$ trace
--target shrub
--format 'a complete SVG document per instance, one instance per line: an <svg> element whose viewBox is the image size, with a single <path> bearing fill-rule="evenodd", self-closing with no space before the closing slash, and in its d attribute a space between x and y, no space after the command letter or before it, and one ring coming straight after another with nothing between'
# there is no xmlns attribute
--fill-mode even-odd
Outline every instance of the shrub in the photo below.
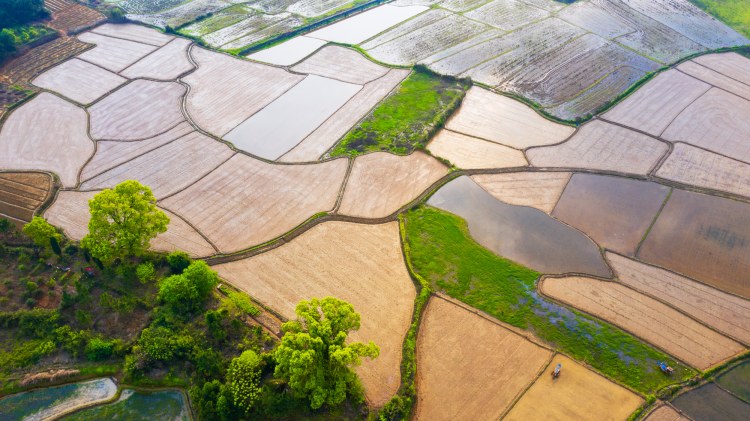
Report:
<svg viewBox="0 0 750 421"><path fill-rule="evenodd" d="M71 244L68 244L64 249L64 251L67 255L72 256L76 255L78 253L78 249L75 245Z"/></svg>
<svg viewBox="0 0 750 421"><path fill-rule="evenodd" d="M88 360L93 361L99 361L108 359L112 356L116 345L116 340L109 341L99 338L93 338L87 343L85 350L85 354Z"/></svg>
<svg viewBox="0 0 750 421"><path fill-rule="evenodd" d="M153 264L149 262L146 262L138 265L136 270L136 274L141 283L145 284L154 280L155 278L155 270Z"/></svg>
<svg viewBox="0 0 750 421"><path fill-rule="evenodd" d="M189 266L192 261L190 257L187 252L181 251L174 251L167 256L167 261L170 267L174 273L180 274Z"/></svg>

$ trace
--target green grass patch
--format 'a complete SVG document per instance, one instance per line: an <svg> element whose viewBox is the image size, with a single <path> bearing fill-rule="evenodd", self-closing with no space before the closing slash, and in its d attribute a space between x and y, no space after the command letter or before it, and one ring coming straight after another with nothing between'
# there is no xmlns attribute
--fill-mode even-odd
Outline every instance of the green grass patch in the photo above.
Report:
<svg viewBox="0 0 750 421"><path fill-rule="evenodd" d="M257 316L261 314L261 312L251 301L248 296L240 292L233 290L226 286L222 285L219 288L222 293L226 296L228 300L244 313L251 316Z"/></svg>
<svg viewBox="0 0 750 421"><path fill-rule="evenodd" d="M460 104L469 85L466 81L436 75L418 67L400 85L397 90L381 102L379 106L357 126L350 131L331 151L331 156L356 156L364 153L378 151L387 151L398 154L407 154L418 148L423 148L432 135L443 125L446 120Z"/></svg>
<svg viewBox="0 0 750 421"><path fill-rule="evenodd" d="M750 6L746 0L689 0L694 4L710 14L716 17L729 25L739 32L746 36L750 37Z"/></svg>
<svg viewBox="0 0 750 421"><path fill-rule="evenodd" d="M457 216L429 207L421 207L407 213L404 218L406 225L406 242L414 271L432 284L434 289L442 291L509 324L528 330L564 353L588 364L609 377L645 394L652 393L663 386L681 381L695 375L694 371L619 329L602 321L547 300L539 295L534 285L539 273L496 255L472 240L466 222ZM658 371L657 361L666 361L677 371L671 378Z"/></svg>

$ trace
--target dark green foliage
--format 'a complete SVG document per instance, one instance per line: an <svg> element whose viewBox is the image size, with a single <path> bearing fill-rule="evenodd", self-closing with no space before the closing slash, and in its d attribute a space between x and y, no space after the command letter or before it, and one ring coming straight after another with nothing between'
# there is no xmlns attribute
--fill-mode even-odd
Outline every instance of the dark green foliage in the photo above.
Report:
<svg viewBox="0 0 750 421"><path fill-rule="evenodd" d="M6 218L0 217L0 234L3 234L11 232L13 228L13 224ZM2 48L2 35L0 35L0 48Z"/></svg>
<svg viewBox="0 0 750 421"><path fill-rule="evenodd" d="M50 240L50 245L53 252L59 256L63 255L62 254L62 251L57 238L53 237L50 237L49 242Z"/></svg>
<svg viewBox="0 0 750 421"><path fill-rule="evenodd" d="M208 297L211 291L218 283L218 276L216 272L210 269L205 262L200 260L192 262L180 275L173 275L161 281L158 297L178 313L186 314L198 310L203 304Z"/></svg>
<svg viewBox="0 0 750 421"><path fill-rule="evenodd" d="M44 0L0 0L0 28L8 28L21 25L47 17L49 14L44 7Z"/></svg>
<svg viewBox="0 0 750 421"><path fill-rule="evenodd" d="M167 255L167 261L170 267L175 274L180 274L189 266L192 261L190 257L187 252L181 251L175 251Z"/></svg>
<svg viewBox="0 0 750 421"><path fill-rule="evenodd" d="M85 347L85 356L91 361L99 361L108 359L112 356L117 345L117 341L113 340L108 341L100 338L92 338Z"/></svg>

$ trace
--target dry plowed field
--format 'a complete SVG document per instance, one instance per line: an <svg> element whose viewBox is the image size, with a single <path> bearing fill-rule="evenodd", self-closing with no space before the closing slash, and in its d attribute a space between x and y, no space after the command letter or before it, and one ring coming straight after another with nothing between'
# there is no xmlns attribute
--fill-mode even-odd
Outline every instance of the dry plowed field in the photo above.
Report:
<svg viewBox="0 0 750 421"><path fill-rule="evenodd" d="M417 342L417 399L415 419L420 420L496 420L535 378L538 372L547 364L551 357L551 351L535 344L497 323L443 298L432 297L423 315Z"/></svg>
<svg viewBox="0 0 750 421"><path fill-rule="evenodd" d="M379 218L388 216L407 204L425 191L435 182L448 173L448 169L441 163L428 155L420 152L416 152L406 157L393 155L389 153L378 152L369 154L356 158L349 176L341 203L338 212L345 215L369 218Z"/></svg>
<svg viewBox="0 0 750 421"><path fill-rule="evenodd" d="M563 355L557 354L547 368L514 406L504 419L516 421L539 420L580 421L585 420L596 421L607 420L618 421L626 419L637 408L642 404L643 399L634 393L614 383ZM550 374L557 364L562 364L561 375L555 379Z"/></svg>
<svg viewBox="0 0 750 421"><path fill-rule="evenodd" d="M90 217L88 201L98 192L94 191L90 192L60 191L53 204L45 211L44 216L50 223L62 229L69 238L79 241L88 233L88 224ZM216 253L215 249L198 233L186 223L170 212L166 211L170 219L167 231L151 241L151 249L159 251L172 251L177 249L185 251L195 257L205 257Z"/></svg>
<svg viewBox="0 0 750 421"><path fill-rule="evenodd" d="M704 370L728 359L745 350L742 345L708 328L691 318L658 301L617 283L580 277L548 278L539 283L539 290L544 294L595 316L599 317L640 337L690 365L699 369Z"/></svg>
<svg viewBox="0 0 750 421"><path fill-rule="evenodd" d="M634 255L637 247L670 192L668 187L653 183L625 178L578 173L573 175L552 213L554 217L584 232L602 247L629 255Z"/></svg>
<svg viewBox="0 0 750 421"><path fill-rule="evenodd" d="M571 177L571 173L561 172L517 172L519 173L476 175L472 177L475 182L498 200L512 205L527 206L535 208L547 213L551 213L562 194L564 189Z"/></svg>
<svg viewBox="0 0 750 421"><path fill-rule="evenodd" d="M347 167L347 159L340 159L319 164L305 165L271 165L244 155L237 154L203 178L183 191L162 201L163 206L187 219L212 241L223 252L233 252L274 239L292 229L317 213L333 210Z"/></svg>
<svg viewBox="0 0 750 421"><path fill-rule="evenodd" d="M728 292L750 298L750 205L732 200L679 190L675 189L638 252L638 258L675 271Z"/></svg>
<svg viewBox="0 0 750 421"><path fill-rule="evenodd" d="M36 211L47 198L52 188L52 179L48 174L40 173L26 173L0 172L0 217L5 217L18 223L29 222Z"/></svg>
<svg viewBox="0 0 750 421"><path fill-rule="evenodd" d="M78 182L78 172L94 151L94 143L87 137L87 117L85 112L76 106L48 93L42 93L13 112L5 122L0 131L0 169L11 170L35 170L48 171L57 174L65 187L74 187Z"/></svg>
<svg viewBox="0 0 750 421"><path fill-rule="evenodd" d="M481 139L444 129L439 132L430 142L428 148L433 155L446 159L456 166L463 169L524 167L528 165L522 151Z"/></svg>
<svg viewBox="0 0 750 421"><path fill-rule="evenodd" d="M317 226L289 243L266 253L247 259L215 266L221 277L278 312L287 319L294 318L294 309L299 301L317 297L334 296L351 303L362 316L361 329L349 338L358 341L374 341L380 348L380 356L373 361L365 360L357 371L362 381L368 401L375 406L383 406L399 388L402 342L411 321L415 290L402 258L398 224L394 222L380 225L362 225L338 222L328 222Z"/></svg>
<svg viewBox="0 0 750 421"><path fill-rule="evenodd" d="M668 150L667 144L645 135L616 125L597 120L581 127L575 135L565 142L559 145L535 148L525 151L530 163L537 167L582 168L596 170L602 170L645 175L656 165L659 160Z"/></svg>
<svg viewBox="0 0 750 421"><path fill-rule="evenodd" d="M93 64L74 58L63 63L41 74L33 80L33 84L39 87L57 92L81 104L88 104L92 102L126 82L126 79L118 75Z"/></svg>
<svg viewBox="0 0 750 421"><path fill-rule="evenodd" d="M745 344L750 344L750 302L739 297L725 293L690 279L662 269L644 264L612 253L607 253L606 256L621 283L652 297L658 299L725 334Z"/></svg>
<svg viewBox="0 0 750 421"><path fill-rule="evenodd" d="M655 174L659 177L689 185L702 187L750 197L750 165L733 159L682 143L676 143L672 152Z"/></svg>
<svg viewBox="0 0 750 421"><path fill-rule="evenodd" d="M147 27L141 25L127 24L110 24L108 23L94 28L91 32L98 34L127 40L155 46L163 46L172 40L173 37Z"/></svg>
<svg viewBox="0 0 750 421"><path fill-rule="evenodd" d="M323 48L307 59L293 67L291 70L296 72L316 75L339 80L350 83L363 85L384 76L389 70L388 68L374 63L355 50L338 46L332 45Z"/></svg>
<svg viewBox="0 0 750 421"><path fill-rule="evenodd" d="M48 26L58 31L68 34L75 33L98 24L106 20L106 17L97 11L88 7L72 2L58 1L51 9L52 13L52 19ZM45 6L52 2L46 1Z"/></svg>
<svg viewBox="0 0 750 421"><path fill-rule="evenodd" d="M678 412L672 407L666 404L662 404L654 410L647 415L645 419L647 421L690 421L690 419L682 415Z"/></svg>
<svg viewBox="0 0 750 421"><path fill-rule="evenodd" d="M78 35L78 39L84 42L97 45L96 47L83 53L77 57L81 59L92 63L114 72L119 72L141 59L158 48L157 46L101 35L91 32L88 32Z"/></svg>
<svg viewBox="0 0 750 421"><path fill-rule="evenodd" d="M0 73L8 79L11 83L18 84L28 84L37 75L49 68L92 47L91 45L71 37L69 38L59 38L32 49L21 56L9 62L1 69Z"/></svg>
<svg viewBox="0 0 750 421"><path fill-rule="evenodd" d="M677 67L678 70L693 77L704 81L712 85L730 92L745 99L750 100L750 82L747 84L698 63L698 59L706 57L711 57L716 55L708 55L699 57L691 61L684 62ZM750 61L746 61L745 66L750 65ZM725 57L729 54L721 54L720 57Z"/></svg>
<svg viewBox="0 0 750 421"><path fill-rule="evenodd" d="M193 69L194 65L188 59L188 50L191 43L188 39L176 38L175 39L127 68L120 73L127 78L148 78L162 80L171 80Z"/></svg>

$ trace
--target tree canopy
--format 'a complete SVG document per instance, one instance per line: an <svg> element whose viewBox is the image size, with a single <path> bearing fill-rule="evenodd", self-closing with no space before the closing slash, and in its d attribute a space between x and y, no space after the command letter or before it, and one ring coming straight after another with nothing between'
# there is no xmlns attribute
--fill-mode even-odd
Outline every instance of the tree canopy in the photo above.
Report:
<svg viewBox="0 0 750 421"><path fill-rule="evenodd" d="M0 29L13 27L46 17L48 13L44 6L44 0L0 0Z"/></svg>
<svg viewBox="0 0 750 421"><path fill-rule="evenodd" d="M262 360L258 354L251 350L246 350L238 357L233 359L228 370L228 384L233 398L233 402L235 406L240 408L247 412L251 409L261 393L260 382L261 368Z"/></svg>
<svg viewBox="0 0 750 421"><path fill-rule="evenodd" d="M49 224L44 218L35 215L30 223L25 224L22 230L34 243L37 246L45 248L51 247L51 241L55 241L58 243L62 241L62 236L53 225Z"/></svg>
<svg viewBox="0 0 750 421"><path fill-rule="evenodd" d="M309 301L301 301L296 308L297 319L286 323L281 327L285 333L275 352L276 367L275 376L286 380L295 394L308 398L314 410L325 404L335 406L346 400L347 393L359 390L359 382L352 368L361 364L361 357L376 358L379 354L379 347L372 342L365 344L359 342L346 345L348 333L360 329L360 317L351 304L333 297L327 297L322 299L314 298Z"/></svg>
<svg viewBox="0 0 750 421"><path fill-rule="evenodd" d="M150 247L150 240L157 235L166 231L169 220L168 216L156 206L156 200L149 188L134 180L128 180L119 184L113 189L105 189L90 200L89 205L91 216L88 226L89 232L80 243L89 250L90 254L103 262L111 262L118 258L122 259L127 257L140 255Z"/></svg>
<svg viewBox="0 0 750 421"><path fill-rule="evenodd" d="M159 299L166 303L173 309L179 313L186 313L199 309L209 296L212 289L217 285L219 280L218 274L214 271L202 260L191 262L189 266L184 270L182 274L169 276L160 281L160 287L158 295Z"/></svg>

